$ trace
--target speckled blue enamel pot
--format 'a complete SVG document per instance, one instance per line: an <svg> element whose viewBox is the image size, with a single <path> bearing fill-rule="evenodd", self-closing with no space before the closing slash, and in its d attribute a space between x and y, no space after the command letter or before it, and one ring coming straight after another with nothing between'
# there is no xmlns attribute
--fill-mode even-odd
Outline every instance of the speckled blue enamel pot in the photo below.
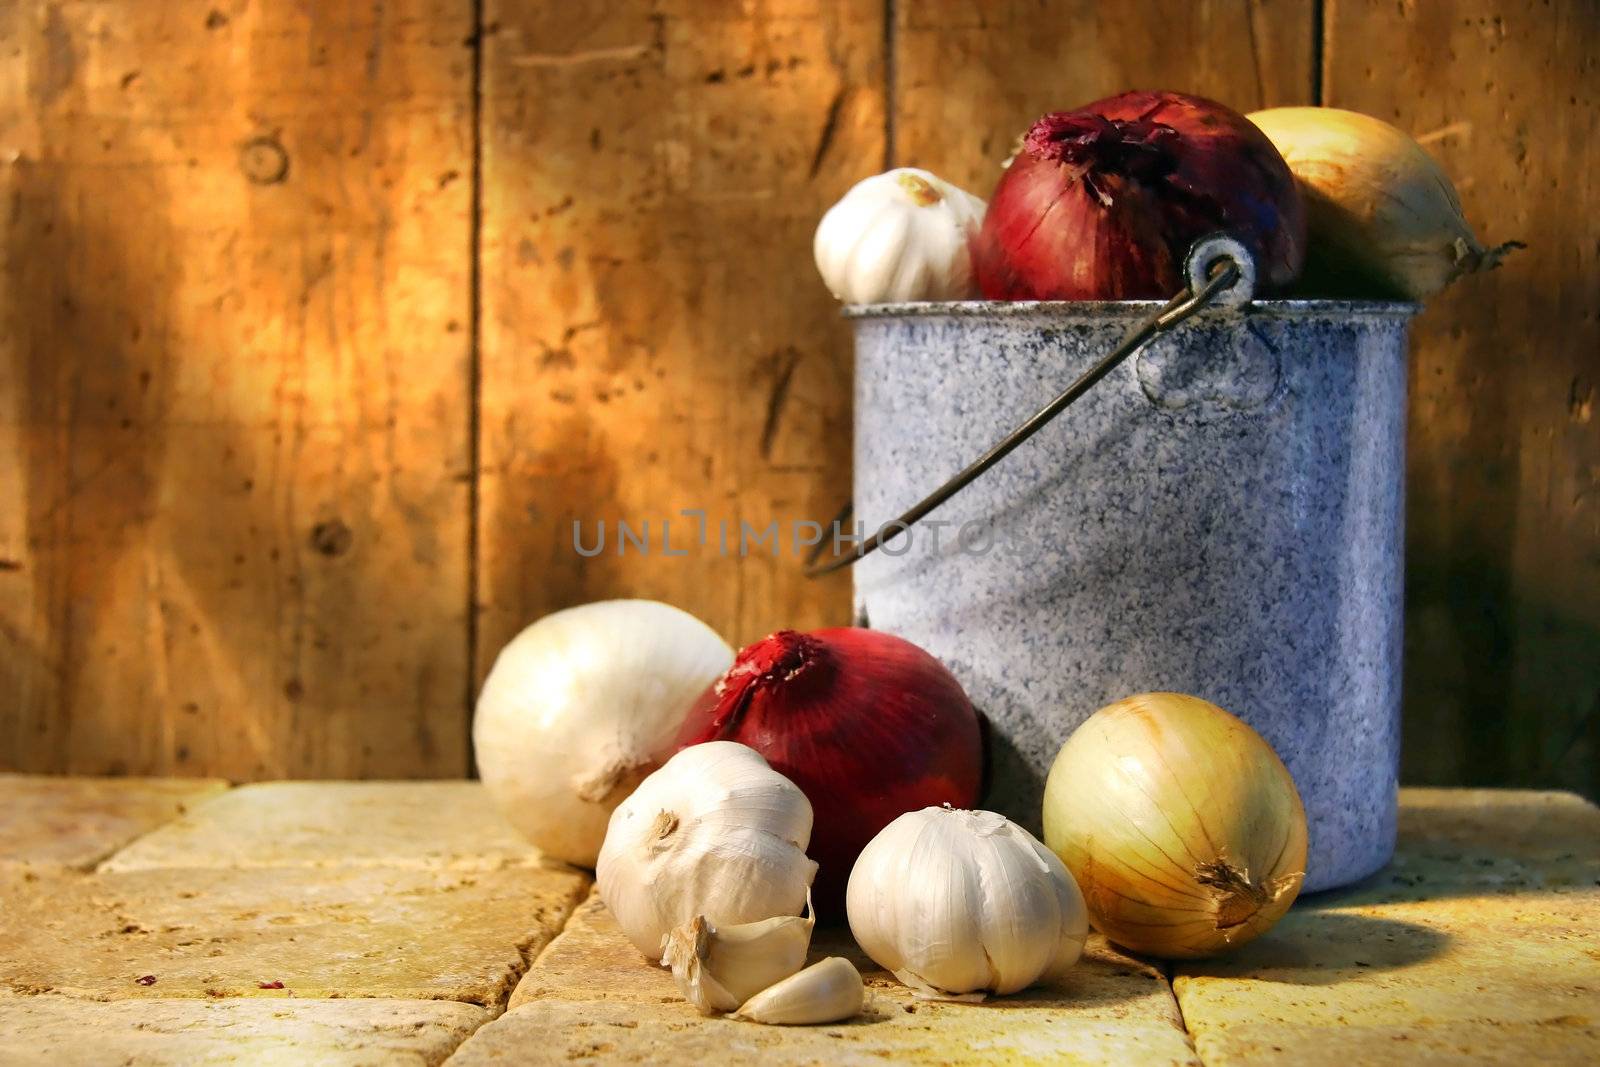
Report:
<svg viewBox="0 0 1600 1067"><path fill-rule="evenodd" d="M1124 363L1058 419L924 521L854 568L857 616L928 648L952 668L992 725L989 804L1038 833L1043 782L1060 744L1090 713L1108 702L1140 691L1171 690L1201 695L1245 719L1275 747L1298 784L1310 821L1309 891L1351 883L1384 865L1394 844L1399 730L1406 329L1413 304L1259 300L1242 311L1207 312ZM851 308L856 337L855 516L874 527L906 509L982 453L1104 355L1154 304L915 304Z"/></svg>

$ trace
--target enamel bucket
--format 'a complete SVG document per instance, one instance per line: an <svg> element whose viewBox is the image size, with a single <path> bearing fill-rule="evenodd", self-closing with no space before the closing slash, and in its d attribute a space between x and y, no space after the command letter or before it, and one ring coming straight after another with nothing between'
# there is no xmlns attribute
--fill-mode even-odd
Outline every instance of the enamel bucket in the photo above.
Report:
<svg viewBox="0 0 1600 1067"><path fill-rule="evenodd" d="M949 664L989 723L988 804L1038 833L1044 779L1060 746L1081 722L1105 703L1140 692L1166 690L1200 695L1246 720L1275 748L1296 781L1309 821L1308 891L1358 881L1388 862L1395 840L1402 638L1403 490L1407 327L1414 304L1271 300L1203 313L1131 356L1054 421L933 513L854 565L857 621L906 637ZM899 514L995 443L1111 349L1156 303L985 303L868 305L849 309L856 346L854 515L870 526Z"/></svg>

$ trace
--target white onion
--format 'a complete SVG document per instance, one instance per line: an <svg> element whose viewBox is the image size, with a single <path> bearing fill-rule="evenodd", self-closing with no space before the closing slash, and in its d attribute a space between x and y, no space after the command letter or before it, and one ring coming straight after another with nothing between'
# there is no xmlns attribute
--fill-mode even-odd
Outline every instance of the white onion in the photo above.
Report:
<svg viewBox="0 0 1600 1067"><path fill-rule="evenodd" d="M526 628L501 651L480 693L472 732L480 777L513 826L548 856L583 866L595 865L611 813L642 780L671 754L676 734L693 703L733 662L733 649L700 620L670 605L644 600L614 600L557 611Z"/></svg>

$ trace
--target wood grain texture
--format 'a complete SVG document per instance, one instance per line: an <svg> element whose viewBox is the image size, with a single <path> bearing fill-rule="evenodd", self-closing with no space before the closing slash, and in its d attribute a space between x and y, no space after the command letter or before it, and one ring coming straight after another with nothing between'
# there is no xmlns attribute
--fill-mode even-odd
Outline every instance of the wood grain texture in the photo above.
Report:
<svg viewBox="0 0 1600 1067"><path fill-rule="evenodd" d="M694 612L738 644L781 626L803 628L848 621L848 577L808 583L788 542L774 558L770 544L739 556L740 523L760 531L778 520L787 542L791 520L826 520L848 495L850 340L833 301L816 277L809 245L818 218L855 181L882 168L882 4L865 0L774 0L758 3L623 0L605 5L529 5L490 0L485 15L482 258L482 364L479 678L505 641L540 614L576 603L622 595L662 599ZM618 553L617 520L650 527L651 551ZM573 520L592 549L598 520L608 524L605 552L587 559L573 550ZM695 544L697 520L679 515L682 509L704 509L708 544ZM670 524L674 558L662 553L661 522ZM719 524L730 529L727 555L719 547Z"/></svg>
<svg viewBox="0 0 1600 1067"><path fill-rule="evenodd" d="M218 0L213 4L31 0L0 5L0 674L0 765L56 772L213 774L231 777L460 775L465 769L467 499L471 5L467 0L387 0L366 4Z"/></svg>
<svg viewBox="0 0 1600 1067"><path fill-rule="evenodd" d="M1594 162L1600 127L1600 6L1584 0L1484 0L1393 2L1328 0L1326 33L1325 103L1375 113L1420 137L1458 183L1468 220L1485 240L1523 239L1530 245L1494 274L1461 282L1431 303L1414 328L1409 459L1407 647L1404 778L1414 782L1561 785L1600 795L1600 411L1600 246L1593 220L1600 211L1600 173Z"/></svg>
<svg viewBox="0 0 1600 1067"><path fill-rule="evenodd" d="M1070 109L1128 89L1164 89L1205 95L1246 112L1264 106L1312 102L1313 5L1307 0L1244 0L1234 3L1194 3L1189 0L1141 0L1137 3L1102 3L1095 0L930 0L895 4L894 163L928 168L986 198L1018 137L1044 112Z"/></svg>
<svg viewBox="0 0 1600 1067"><path fill-rule="evenodd" d="M850 339L811 266L810 234L826 206L885 162L925 166L984 195L1017 134L1038 114L1135 86L1197 91L1242 108L1314 100L1374 112L1422 136L1460 182L1469 217L1487 239L1531 242L1502 272L1458 285L1418 320L1412 380L1405 776L1411 781L1558 783L1600 794L1600 247L1594 236L1600 12L1590 0L1241 0L1231 3L927 0L616 0L598 5L412 0L352 4L277 0L25 0L0 9L0 769L269 777L455 775L466 768L464 698L515 630L550 609L607 596L656 596L700 614L732 640L846 620L849 577L807 583L790 544L740 553L740 528L828 517L849 492ZM607 522L607 549L591 560L573 550L572 521ZM650 527L650 552L618 554L618 519Z"/></svg>

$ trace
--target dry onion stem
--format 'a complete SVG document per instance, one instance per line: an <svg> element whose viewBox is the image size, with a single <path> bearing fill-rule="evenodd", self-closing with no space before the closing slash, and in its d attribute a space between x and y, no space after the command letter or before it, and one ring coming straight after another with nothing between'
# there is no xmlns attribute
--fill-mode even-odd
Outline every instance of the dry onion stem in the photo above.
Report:
<svg viewBox="0 0 1600 1067"><path fill-rule="evenodd" d="M1131 697L1099 710L1072 735L1052 767L1044 799L1044 838L1075 877L1084 895L1093 924L1112 940L1135 951L1166 958L1195 958L1217 954L1248 942L1272 926L1291 906L1303 882L1307 843L1305 812L1286 768L1263 739L1240 720L1204 700L1178 694L1156 693Z"/></svg>

